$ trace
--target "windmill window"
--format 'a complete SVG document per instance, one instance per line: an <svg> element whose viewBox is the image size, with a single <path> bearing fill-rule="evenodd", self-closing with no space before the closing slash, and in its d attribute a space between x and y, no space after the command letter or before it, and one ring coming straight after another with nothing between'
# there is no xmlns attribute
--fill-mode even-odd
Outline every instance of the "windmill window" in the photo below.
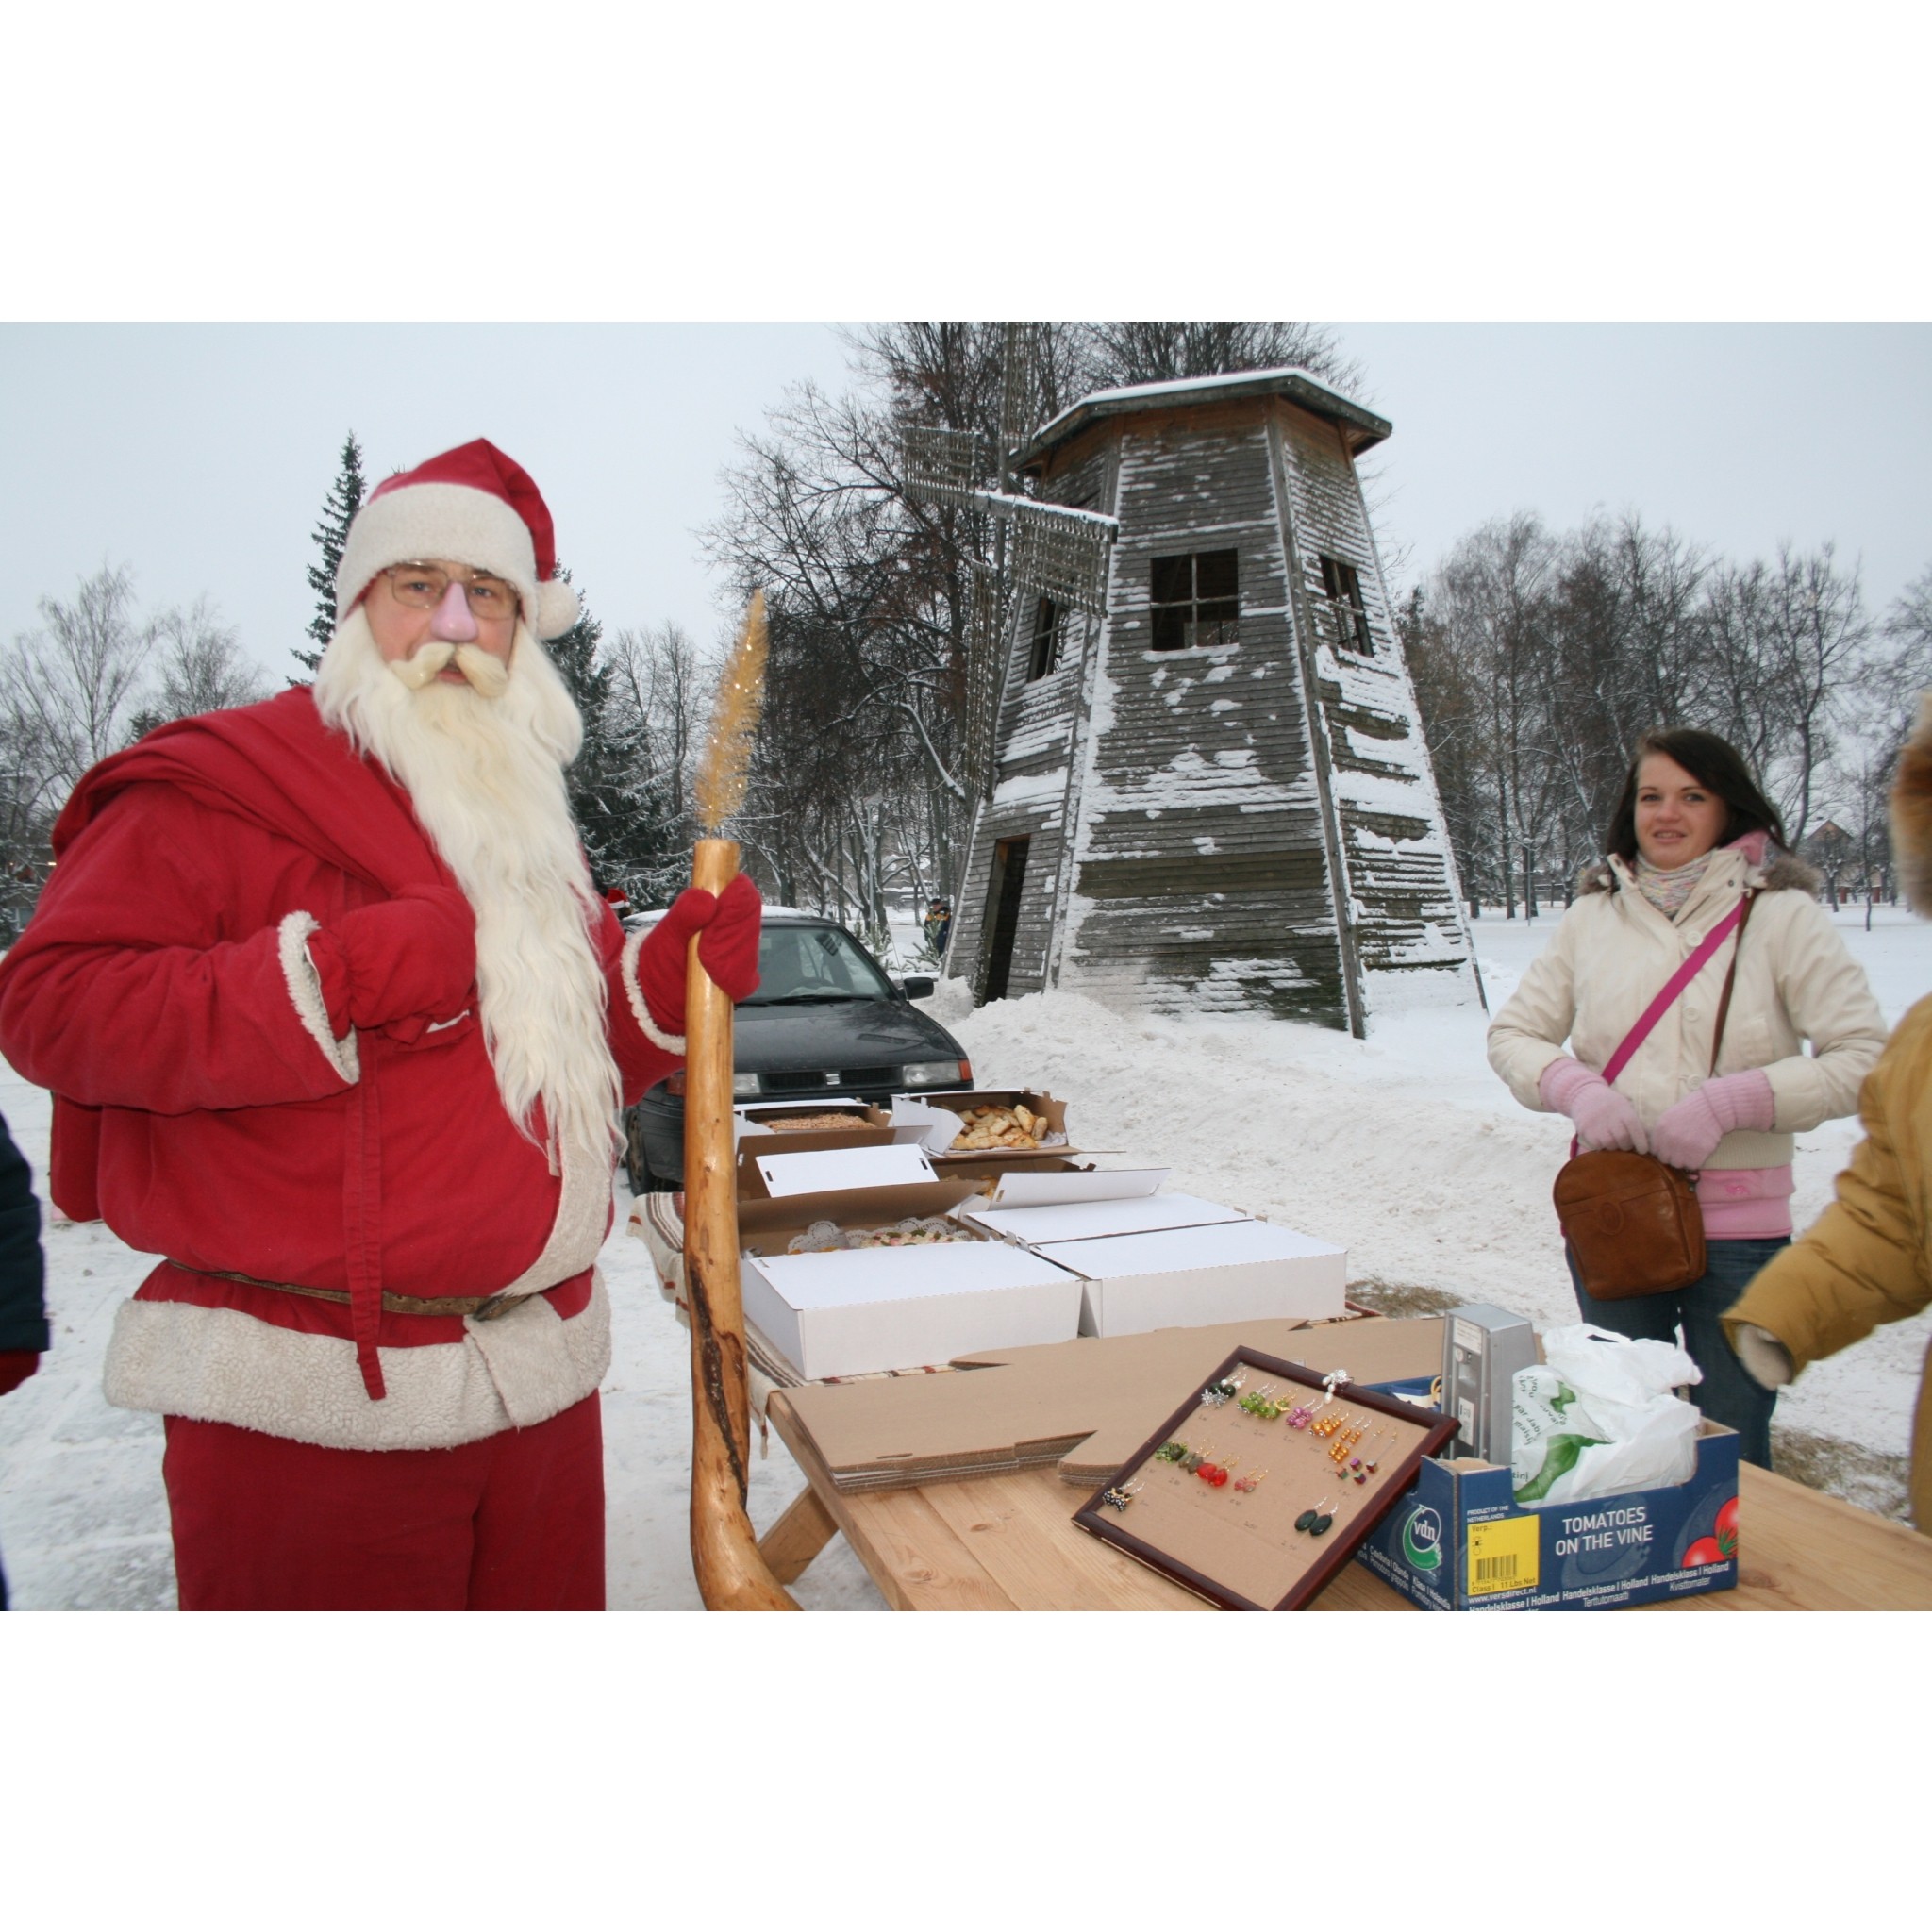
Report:
<svg viewBox="0 0 1932 1932"><path fill-rule="evenodd" d="M1150 597L1153 646L1156 650L1177 650L1236 643L1239 613L1238 553L1233 549L1153 558Z"/></svg>
<svg viewBox="0 0 1932 1932"><path fill-rule="evenodd" d="M1028 673L1028 681L1037 681L1053 672L1060 662L1064 631L1065 610L1050 597L1042 595L1038 598L1034 618Z"/></svg>
<svg viewBox="0 0 1932 1932"><path fill-rule="evenodd" d="M1364 655L1373 655L1373 644L1357 569L1347 562L1324 556L1320 560L1324 593L1329 600L1335 639L1340 647Z"/></svg>

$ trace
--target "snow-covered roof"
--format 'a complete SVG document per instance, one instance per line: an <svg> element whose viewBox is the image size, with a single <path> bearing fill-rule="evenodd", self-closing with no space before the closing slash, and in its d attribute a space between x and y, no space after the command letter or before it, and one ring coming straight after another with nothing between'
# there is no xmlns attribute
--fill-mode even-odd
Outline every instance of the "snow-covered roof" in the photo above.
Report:
<svg viewBox="0 0 1932 1932"><path fill-rule="evenodd" d="M1351 432L1351 450L1357 454L1391 436L1393 425L1302 368L1283 367L1116 388L1090 393L1038 428L1017 455L1022 467L1037 461L1101 418L1194 401L1226 400L1249 396L1282 395Z"/></svg>

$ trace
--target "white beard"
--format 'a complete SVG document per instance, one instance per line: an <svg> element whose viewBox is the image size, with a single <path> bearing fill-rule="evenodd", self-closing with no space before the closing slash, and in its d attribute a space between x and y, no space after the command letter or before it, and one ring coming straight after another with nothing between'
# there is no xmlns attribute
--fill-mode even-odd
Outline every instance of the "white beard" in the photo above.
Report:
<svg viewBox="0 0 1932 1932"><path fill-rule="evenodd" d="M606 1034L608 984L590 934L606 910L594 892L567 802L564 771L581 746L581 720L559 674L528 629L519 621L506 686L499 697L484 698L470 685L433 681L413 691L384 661L358 604L341 624L321 660L313 691L322 719L383 765L409 795L416 816L470 902L476 920L477 983L484 1041L504 1104L522 1132L533 1139L533 1108L541 1098L553 1167L560 1141L602 1154L610 1148L622 1091Z"/></svg>

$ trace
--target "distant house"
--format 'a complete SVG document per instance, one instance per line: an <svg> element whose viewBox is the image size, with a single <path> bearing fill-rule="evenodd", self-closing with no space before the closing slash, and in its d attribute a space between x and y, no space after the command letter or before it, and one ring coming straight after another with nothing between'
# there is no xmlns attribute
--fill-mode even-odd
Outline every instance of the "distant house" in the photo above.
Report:
<svg viewBox="0 0 1932 1932"><path fill-rule="evenodd" d="M1856 872L1856 837L1828 819L1809 832L1800 843L1799 855L1823 873L1826 885L1826 893L1833 903L1844 903L1852 894L1844 883L1845 874Z"/></svg>
<svg viewBox="0 0 1932 1932"><path fill-rule="evenodd" d="M1091 394L1037 431L1018 458L1039 498L1118 520L1102 615L1088 615L1024 585L1006 647L992 791L977 809L957 912L951 971L971 975L982 1000L1066 985L1118 1004L1180 1011L1258 1011L1365 1032L1370 1013L1420 1000L1481 998L1441 808L1356 470L1356 458L1391 433L1390 424L1299 371L1278 370Z"/></svg>

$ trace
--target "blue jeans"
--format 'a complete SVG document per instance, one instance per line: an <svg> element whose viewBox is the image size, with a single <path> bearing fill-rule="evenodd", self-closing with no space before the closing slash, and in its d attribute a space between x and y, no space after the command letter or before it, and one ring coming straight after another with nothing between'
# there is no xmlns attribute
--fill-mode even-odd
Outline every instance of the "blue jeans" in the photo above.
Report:
<svg viewBox="0 0 1932 1932"><path fill-rule="evenodd" d="M1583 1320L1627 1337L1676 1342L1681 1329L1682 1344L1705 1376L1690 1396L1707 1418L1739 1432L1740 1459L1770 1470L1770 1425L1776 1391L1763 1389L1746 1374L1723 1334L1720 1318L1740 1296L1750 1282L1790 1241L1787 1236L1768 1239L1707 1241L1706 1274L1688 1287L1672 1292L1610 1301L1598 1300L1586 1292L1565 1248L1576 1298Z"/></svg>

